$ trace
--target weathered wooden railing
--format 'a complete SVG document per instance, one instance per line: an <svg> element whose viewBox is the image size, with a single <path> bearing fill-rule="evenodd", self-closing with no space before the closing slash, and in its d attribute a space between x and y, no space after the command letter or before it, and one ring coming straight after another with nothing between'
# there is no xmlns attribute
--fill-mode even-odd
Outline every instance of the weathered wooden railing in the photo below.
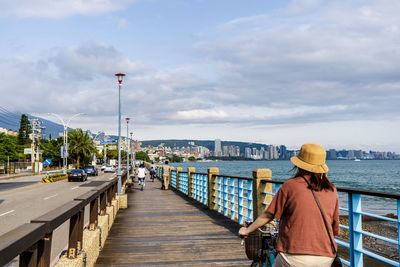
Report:
<svg viewBox="0 0 400 267"><path fill-rule="evenodd" d="M62 224L69 220L69 228L67 258L72 259L77 258L77 252L82 249L82 244L84 225L84 211L86 206L89 205L89 230L96 230L98 223L98 216L105 216L107 207L111 207L111 202L116 198L117 190L117 177L84 194L49 212L20 226L15 229L0 236L0 266L4 266L19 255L19 266L50 266L53 231ZM126 171L122 176L122 181L126 181Z"/></svg>
<svg viewBox="0 0 400 267"><path fill-rule="evenodd" d="M364 265L364 256L372 258L380 262L393 266L400 266L399 262L400 252L400 194L394 194L353 189L349 188L337 188L339 193L343 194L347 194L348 202L348 207L340 207L341 213L347 213L349 220L349 225L340 224L340 228L349 231L349 238L335 238L338 245L348 249L349 255L349 259L342 259L343 263L348 266L355 266L360 267ZM194 168L190 167L186 171L182 171L182 168L176 168L170 167L170 185L178 191L220 213L234 221L242 224L246 218L256 219L270 203L272 199L284 181L277 181L271 180L272 174L269 169L254 169L252 178L220 175L218 168L208 168L208 173L196 173ZM396 201L397 211L397 219L390 218L363 211L361 199L362 196L371 196L388 199ZM389 238L363 230L362 216L370 217L393 223L397 226L397 237ZM363 235L368 236L392 245L397 246L397 261L381 255L367 248L363 240ZM157 173L158 177L162 177L162 166L157 166Z"/></svg>

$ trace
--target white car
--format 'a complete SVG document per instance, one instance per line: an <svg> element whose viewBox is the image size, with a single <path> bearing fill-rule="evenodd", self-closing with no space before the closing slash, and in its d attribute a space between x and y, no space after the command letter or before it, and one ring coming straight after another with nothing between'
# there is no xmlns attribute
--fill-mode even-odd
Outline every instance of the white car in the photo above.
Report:
<svg viewBox="0 0 400 267"><path fill-rule="evenodd" d="M104 171L105 173L108 172L115 172L115 168L111 165L105 165Z"/></svg>

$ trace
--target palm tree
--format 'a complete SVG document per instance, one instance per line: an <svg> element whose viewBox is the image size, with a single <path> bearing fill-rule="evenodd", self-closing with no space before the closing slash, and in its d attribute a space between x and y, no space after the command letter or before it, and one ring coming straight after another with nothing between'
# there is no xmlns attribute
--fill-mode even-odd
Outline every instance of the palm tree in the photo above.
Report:
<svg viewBox="0 0 400 267"><path fill-rule="evenodd" d="M81 156L84 158L96 152L96 149L93 140L92 140L87 132L83 133L82 129L74 129L68 133L69 143L70 152L76 155L77 163L78 167L80 166L80 162Z"/></svg>

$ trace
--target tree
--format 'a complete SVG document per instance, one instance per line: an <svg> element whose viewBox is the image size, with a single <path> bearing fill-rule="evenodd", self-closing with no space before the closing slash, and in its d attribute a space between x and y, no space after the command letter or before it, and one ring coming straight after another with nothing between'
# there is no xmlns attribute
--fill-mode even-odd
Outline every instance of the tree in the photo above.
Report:
<svg viewBox="0 0 400 267"><path fill-rule="evenodd" d="M3 134L4 133L0 133L0 162L6 162L9 158L9 160L14 161L18 160L17 145L17 141L18 143L17 137Z"/></svg>
<svg viewBox="0 0 400 267"><path fill-rule="evenodd" d="M196 158L192 156L187 159L190 161L195 161L196 159Z"/></svg>
<svg viewBox="0 0 400 267"><path fill-rule="evenodd" d="M145 161L150 162L150 158L149 158L148 154L142 151L139 151L135 153L135 159L137 160L141 160Z"/></svg>
<svg viewBox="0 0 400 267"><path fill-rule="evenodd" d="M74 129L68 133L69 145L69 149L72 156L76 158L77 166L80 167L80 159L83 158L86 164L88 161L88 157L86 157L92 155L91 154L96 152L96 148L93 141L87 132L83 133L82 129Z"/></svg>
<svg viewBox="0 0 400 267"><path fill-rule="evenodd" d="M21 117L20 122L20 126L18 136L18 144L20 145L24 145L30 143L29 134L32 132L29 120L26 114L22 114Z"/></svg>
<svg viewBox="0 0 400 267"><path fill-rule="evenodd" d="M50 158L52 161L52 165L57 165L61 166L62 161L61 156L61 147L63 144L63 139L64 138L60 137L59 138L50 140L43 139L40 144L43 157L44 158Z"/></svg>
<svg viewBox="0 0 400 267"><path fill-rule="evenodd" d="M183 160L183 158L175 155L171 156L173 157L166 157L168 158L170 162L182 162Z"/></svg>

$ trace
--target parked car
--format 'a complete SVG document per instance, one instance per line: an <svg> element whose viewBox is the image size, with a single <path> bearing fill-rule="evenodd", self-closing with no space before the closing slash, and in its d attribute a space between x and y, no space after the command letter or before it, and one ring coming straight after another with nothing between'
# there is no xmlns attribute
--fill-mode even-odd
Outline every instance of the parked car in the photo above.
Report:
<svg viewBox="0 0 400 267"><path fill-rule="evenodd" d="M87 180L87 174L84 170L78 169L72 169L68 175L68 182L70 182L75 180L79 181L83 181L82 182Z"/></svg>
<svg viewBox="0 0 400 267"><path fill-rule="evenodd" d="M96 167L97 166L91 165L87 166L84 169L88 176L90 175L94 176L98 176L98 171Z"/></svg>
<svg viewBox="0 0 400 267"><path fill-rule="evenodd" d="M101 171L105 171L104 170L106 166L106 164L105 164L100 167Z"/></svg>
<svg viewBox="0 0 400 267"><path fill-rule="evenodd" d="M108 172L115 172L115 168L111 165L105 165L104 171L105 173Z"/></svg>

